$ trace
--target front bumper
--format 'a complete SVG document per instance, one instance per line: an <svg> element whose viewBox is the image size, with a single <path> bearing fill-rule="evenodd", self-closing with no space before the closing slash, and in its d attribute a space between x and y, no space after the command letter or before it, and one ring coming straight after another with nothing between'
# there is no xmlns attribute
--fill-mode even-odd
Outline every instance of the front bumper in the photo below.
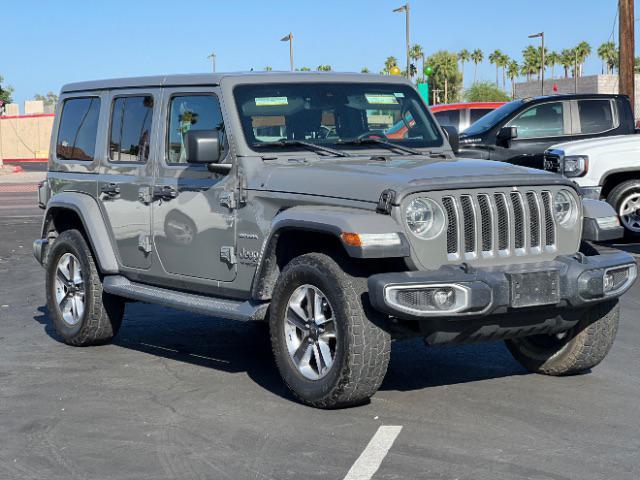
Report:
<svg viewBox="0 0 640 480"><path fill-rule="evenodd" d="M393 317L406 320L436 318L482 317L510 312L521 312L540 307L577 309L620 296L628 290L636 279L637 269L634 257L624 252L589 257L579 254L572 256L559 256L554 261L498 267L476 268L465 266L446 266L434 271L418 271L375 274L368 279L369 297L374 308ZM433 307L433 291L442 290L441 298L446 299L446 292L454 291L455 300L441 310Z"/></svg>

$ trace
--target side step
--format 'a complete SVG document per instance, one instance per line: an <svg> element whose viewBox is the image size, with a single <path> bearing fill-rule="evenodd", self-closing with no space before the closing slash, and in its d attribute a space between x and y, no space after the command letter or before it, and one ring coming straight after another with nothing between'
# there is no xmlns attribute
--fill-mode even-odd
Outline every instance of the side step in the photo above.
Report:
<svg viewBox="0 0 640 480"><path fill-rule="evenodd" d="M195 313L242 321L265 320L268 303L255 303L248 301L239 301L215 298L203 295L181 292L169 289L132 282L123 276L113 275L104 277L103 288L107 293L138 301L166 306Z"/></svg>

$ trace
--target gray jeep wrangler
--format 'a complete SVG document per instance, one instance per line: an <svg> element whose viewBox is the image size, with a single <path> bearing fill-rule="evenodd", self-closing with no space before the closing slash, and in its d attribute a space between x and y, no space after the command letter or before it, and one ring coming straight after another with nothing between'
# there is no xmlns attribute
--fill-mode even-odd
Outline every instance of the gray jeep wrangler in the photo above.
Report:
<svg viewBox="0 0 640 480"><path fill-rule="evenodd" d="M618 299L636 279L636 263L626 252L600 254L588 243L622 235L615 213L606 203L581 199L573 183L555 174L495 162L455 159L457 132L440 128L414 88L405 79L373 75L252 73L149 77L69 84L62 89L53 132L48 176L38 195L45 214L41 238L34 242L35 257L45 267L48 312L59 334L69 345L84 346L109 342L119 330L127 301L149 302L230 319L269 321L274 358L285 383L300 400L312 406L328 408L362 403L375 393L385 376L393 339L421 336L430 345L505 339L513 356L530 371L554 375L577 373L598 365L612 346L619 318Z"/></svg>

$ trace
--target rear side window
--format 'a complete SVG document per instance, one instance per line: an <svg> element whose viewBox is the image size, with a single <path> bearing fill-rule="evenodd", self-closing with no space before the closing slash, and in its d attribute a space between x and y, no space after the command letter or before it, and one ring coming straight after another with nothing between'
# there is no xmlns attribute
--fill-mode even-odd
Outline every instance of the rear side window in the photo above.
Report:
<svg viewBox="0 0 640 480"><path fill-rule="evenodd" d="M615 128L611 101L607 99L596 99L592 100L578 100L578 107L581 129L581 133L586 134L600 133Z"/></svg>
<svg viewBox="0 0 640 480"><path fill-rule="evenodd" d="M112 162L144 162L148 159L151 130L151 124L153 113L153 97L148 96L117 97L113 103L113 107L111 123L109 155Z"/></svg>
<svg viewBox="0 0 640 480"><path fill-rule="evenodd" d="M64 103L61 116L56 145L56 155L58 159L70 160L93 161L94 157L100 107L100 99L95 97L66 99Z"/></svg>
<svg viewBox="0 0 640 480"><path fill-rule="evenodd" d="M552 103L546 103L537 105L526 110L510 122L508 126L515 126L518 130L518 139L534 138L551 137L564 135L563 108L562 102L556 102Z"/></svg>
<svg viewBox="0 0 640 480"><path fill-rule="evenodd" d="M451 126L459 128L460 120L460 110L451 110L447 111L434 112L434 115L438 121L440 125L445 126Z"/></svg>

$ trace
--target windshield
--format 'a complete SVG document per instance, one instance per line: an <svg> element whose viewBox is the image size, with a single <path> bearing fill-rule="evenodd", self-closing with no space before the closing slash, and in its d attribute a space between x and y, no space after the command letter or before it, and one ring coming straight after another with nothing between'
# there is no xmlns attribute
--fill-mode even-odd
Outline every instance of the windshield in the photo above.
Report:
<svg viewBox="0 0 640 480"><path fill-rule="evenodd" d="M443 146L443 140L440 130L414 89L407 85L356 83L284 83L274 84L239 85L235 88L234 93L245 137L249 146L260 151L289 149L300 150L300 145L297 141L341 149L364 149L379 148L374 142L351 142L359 139L378 138L400 146L418 148Z"/></svg>
<svg viewBox="0 0 640 480"><path fill-rule="evenodd" d="M504 105L488 113L469 126L463 133L466 136L480 135L488 130L500 122L507 117L523 104L523 100L515 100Z"/></svg>

